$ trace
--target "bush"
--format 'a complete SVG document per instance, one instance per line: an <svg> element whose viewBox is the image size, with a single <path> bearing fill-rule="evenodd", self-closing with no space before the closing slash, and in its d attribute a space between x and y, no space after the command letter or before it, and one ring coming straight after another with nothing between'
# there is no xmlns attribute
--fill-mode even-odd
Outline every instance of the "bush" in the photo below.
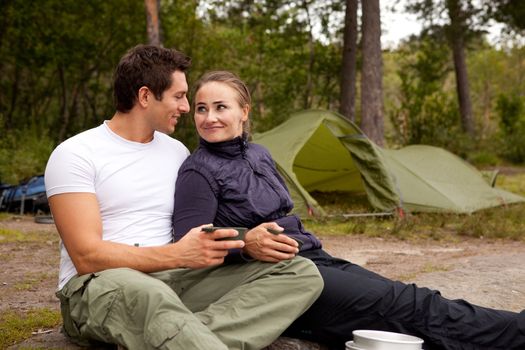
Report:
<svg viewBox="0 0 525 350"><path fill-rule="evenodd" d="M468 161L472 163L477 166L483 167L490 166L495 166L501 163L501 162L498 156L492 152L491 152L484 150L479 150L469 154Z"/></svg>
<svg viewBox="0 0 525 350"><path fill-rule="evenodd" d="M39 135L36 130L26 130L24 131L15 131L5 136L0 142L0 181L5 183L16 184L25 179L43 173L50 154L54 146L53 141L46 135Z"/></svg>
<svg viewBox="0 0 525 350"><path fill-rule="evenodd" d="M500 128L501 156L514 163L525 163L525 111L523 99L518 94L513 94L509 96L502 94L498 97L496 109L499 115Z"/></svg>
<svg viewBox="0 0 525 350"><path fill-rule="evenodd" d="M426 144L445 148L463 157L467 155L473 148L474 142L462 132L460 124L460 114L455 95L446 89L447 78L451 69L449 61L450 53L446 45L442 45L431 38L424 38L410 44L400 52L400 60L398 74L400 81L399 107L391 109L390 116L397 138L394 142L401 145L414 144Z"/></svg>

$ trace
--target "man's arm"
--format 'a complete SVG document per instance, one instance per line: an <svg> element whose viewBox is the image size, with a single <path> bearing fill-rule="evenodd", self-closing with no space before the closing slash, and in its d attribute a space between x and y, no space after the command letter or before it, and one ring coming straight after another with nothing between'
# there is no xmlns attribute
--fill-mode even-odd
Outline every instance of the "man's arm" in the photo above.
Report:
<svg viewBox="0 0 525 350"><path fill-rule="evenodd" d="M245 242L240 241L215 241L216 238L237 236L236 230L218 230L212 233L204 233L200 227L192 229L177 243L154 247L136 247L114 242L102 240L102 225L97 198L93 193L65 193L51 196L49 202L56 226L63 242L79 274L90 273L112 268L126 267L148 273L173 268L183 267L198 268L221 264L229 249L242 248Z"/></svg>

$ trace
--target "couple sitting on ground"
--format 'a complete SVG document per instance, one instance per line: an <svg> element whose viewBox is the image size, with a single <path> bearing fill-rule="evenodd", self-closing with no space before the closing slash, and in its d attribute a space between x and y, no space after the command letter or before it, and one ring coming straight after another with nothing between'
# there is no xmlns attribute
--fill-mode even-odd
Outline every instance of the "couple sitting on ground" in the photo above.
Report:
<svg viewBox="0 0 525 350"><path fill-rule="evenodd" d="M321 342L334 349L342 349L354 329L374 329L407 333L423 338L427 349L525 349L525 314L482 308L460 300L447 300L436 291L390 280L323 251L319 240L305 229L297 216L288 215L294 204L266 149L248 141L247 127L251 105L249 90L239 78L228 72L212 72L204 75L195 85L193 118L200 138L199 148L191 155L181 143L165 135L173 132L181 114L189 112L185 74L190 59L174 50L141 45L130 50L121 60L115 72L114 91L117 111L111 120L61 143L51 156L46 171L46 187L53 215L62 240L58 296L60 300L65 332L75 342L85 344L100 342L120 344L131 349L261 349L282 334ZM220 229L209 233L202 229L210 224L227 227L240 226L249 228L244 240L222 240L238 233L233 229ZM283 232L274 235L268 229Z"/></svg>

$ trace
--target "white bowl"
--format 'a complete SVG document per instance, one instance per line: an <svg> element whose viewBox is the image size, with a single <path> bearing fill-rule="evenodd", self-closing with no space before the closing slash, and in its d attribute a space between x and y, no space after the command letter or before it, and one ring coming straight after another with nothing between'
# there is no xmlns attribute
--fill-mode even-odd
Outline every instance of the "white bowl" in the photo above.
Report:
<svg viewBox="0 0 525 350"><path fill-rule="evenodd" d="M422 348L423 340L417 337L399 333L381 331L369 330L355 330L353 333L353 346L358 349L373 350L421 350Z"/></svg>
<svg viewBox="0 0 525 350"><path fill-rule="evenodd" d="M365 350L365 349L357 347L355 345L353 341L347 341L345 344L346 348L344 349L349 350Z"/></svg>

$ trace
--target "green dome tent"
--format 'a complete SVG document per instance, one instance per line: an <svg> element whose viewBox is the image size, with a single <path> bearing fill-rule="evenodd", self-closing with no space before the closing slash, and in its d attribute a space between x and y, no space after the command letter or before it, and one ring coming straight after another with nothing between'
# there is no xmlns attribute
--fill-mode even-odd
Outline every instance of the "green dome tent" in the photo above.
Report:
<svg viewBox="0 0 525 350"><path fill-rule="evenodd" d="M296 206L295 213L323 216L325 212L309 193L313 191L334 192L347 192L351 195L365 192L369 202L377 211L390 212L399 209L415 212L441 212L470 213L482 209L512 203L525 201L523 197L490 186L479 171L458 157L447 151L436 147L420 145L409 146L399 150L389 150L381 148L368 139L357 126L336 113L320 110L307 110L293 115L280 125L266 132L253 135L253 141L267 147L274 158L278 169L286 181Z"/></svg>

